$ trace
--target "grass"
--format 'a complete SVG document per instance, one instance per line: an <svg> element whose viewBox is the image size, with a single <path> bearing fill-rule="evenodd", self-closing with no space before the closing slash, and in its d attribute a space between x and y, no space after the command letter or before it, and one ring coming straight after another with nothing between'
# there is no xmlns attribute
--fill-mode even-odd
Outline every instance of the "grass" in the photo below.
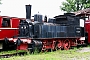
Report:
<svg viewBox="0 0 90 60"><path fill-rule="evenodd" d="M1 51L0 54L1 55L9 54L21 52L26 52L24 50L20 50L16 51L17 50L12 50L10 51Z"/></svg>
<svg viewBox="0 0 90 60"><path fill-rule="evenodd" d="M68 50L59 50L52 52L48 52L35 54L28 54L24 56L16 56L9 58L3 58L0 60L90 60L90 52L85 52L81 53L76 51L79 49L75 48L74 49Z"/></svg>

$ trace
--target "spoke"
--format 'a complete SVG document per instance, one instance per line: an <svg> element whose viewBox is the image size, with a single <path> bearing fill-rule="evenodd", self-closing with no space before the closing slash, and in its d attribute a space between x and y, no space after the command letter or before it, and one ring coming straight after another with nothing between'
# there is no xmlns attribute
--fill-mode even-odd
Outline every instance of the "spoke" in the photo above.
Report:
<svg viewBox="0 0 90 60"><path fill-rule="evenodd" d="M64 49L67 50L70 48L70 41L69 40L65 40L64 43Z"/></svg>

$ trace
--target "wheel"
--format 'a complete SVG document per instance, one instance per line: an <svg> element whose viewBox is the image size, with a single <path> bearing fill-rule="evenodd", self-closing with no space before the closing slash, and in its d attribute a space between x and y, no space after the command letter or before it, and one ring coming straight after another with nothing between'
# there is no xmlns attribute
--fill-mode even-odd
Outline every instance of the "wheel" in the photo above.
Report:
<svg viewBox="0 0 90 60"><path fill-rule="evenodd" d="M70 41L69 40L65 40L63 44L64 49L67 50L70 48Z"/></svg>
<svg viewBox="0 0 90 60"><path fill-rule="evenodd" d="M16 45L19 46L22 42L19 37L16 42Z"/></svg>
<svg viewBox="0 0 90 60"><path fill-rule="evenodd" d="M56 46L57 51L59 48L61 50L62 45L61 41L58 41L57 45Z"/></svg>
<svg viewBox="0 0 90 60"><path fill-rule="evenodd" d="M4 39L5 43L5 44L9 44L9 42L8 38L6 38Z"/></svg>

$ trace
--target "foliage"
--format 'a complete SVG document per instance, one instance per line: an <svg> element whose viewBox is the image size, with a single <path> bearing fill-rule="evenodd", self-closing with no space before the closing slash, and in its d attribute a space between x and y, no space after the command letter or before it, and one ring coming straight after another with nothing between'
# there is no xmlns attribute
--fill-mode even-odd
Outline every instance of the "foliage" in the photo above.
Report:
<svg viewBox="0 0 90 60"><path fill-rule="evenodd" d="M2 4L1 1L2 0L0 0L0 4Z"/></svg>
<svg viewBox="0 0 90 60"><path fill-rule="evenodd" d="M62 2L62 6L60 6L61 10L68 12L73 12L87 8L89 8L90 6L90 0L66 0L66 2Z"/></svg>

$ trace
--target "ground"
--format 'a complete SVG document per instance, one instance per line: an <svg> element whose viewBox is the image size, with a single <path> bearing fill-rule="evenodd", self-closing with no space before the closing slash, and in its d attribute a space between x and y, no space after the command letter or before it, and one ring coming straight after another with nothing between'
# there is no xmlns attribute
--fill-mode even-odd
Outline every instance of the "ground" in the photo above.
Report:
<svg viewBox="0 0 90 60"><path fill-rule="evenodd" d="M86 47L82 48L76 51L79 52L83 52L81 53L86 52L90 52L90 47Z"/></svg>
<svg viewBox="0 0 90 60"><path fill-rule="evenodd" d="M4 58L0 60L90 60L90 47L84 47L82 48L77 48L79 49L76 48L68 50L60 50L49 52L40 53L30 54L23 56L16 56L9 58Z"/></svg>

